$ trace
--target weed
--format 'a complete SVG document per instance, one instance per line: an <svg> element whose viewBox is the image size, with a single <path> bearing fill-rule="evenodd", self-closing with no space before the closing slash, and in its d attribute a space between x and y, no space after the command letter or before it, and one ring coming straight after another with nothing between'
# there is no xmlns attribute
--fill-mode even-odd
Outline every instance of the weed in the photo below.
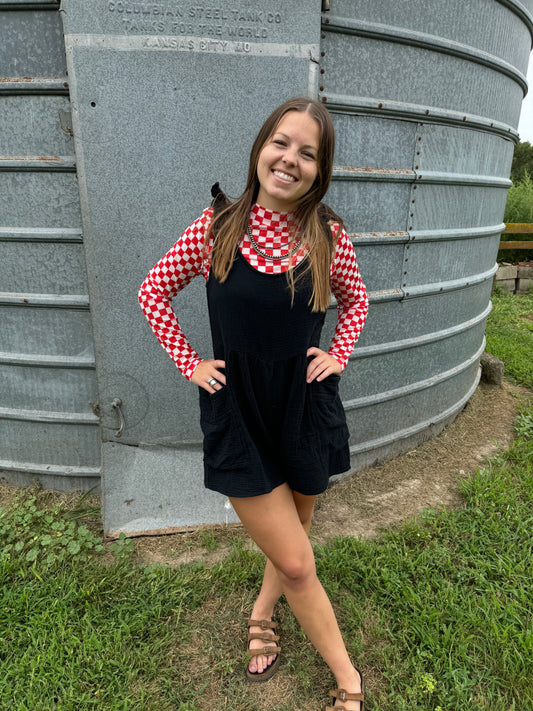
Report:
<svg viewBox="0 0 533 711"><path fill-rule="evenodd" d="M80 509L75 510L74 515L67 511L59 504L50 509L40 508L37 504L37 497L35 489L22 490L11 505L0 510L0 561L8 561L14 558L34 565L38 563L46 567L62 564L67 561L82 562L103 551L102 541L85 526L79 523Z"/></svg>
<svg viewBox="0 0 533 711"><path fill-rule="evenodd" d="M199 537L200 545L206 549L211 552L217 549L218 543L215 535L212 529L200 529L199 533Z"/></svg>
<svg viewBox="0 0 533 711"><path fill-rule="evenodd" d="M109 550L114 553L118 560L128 559L134 552L134 543L132 539L126 537L125 533L121 532L118 538L114 542L109 545Z"/></svg>

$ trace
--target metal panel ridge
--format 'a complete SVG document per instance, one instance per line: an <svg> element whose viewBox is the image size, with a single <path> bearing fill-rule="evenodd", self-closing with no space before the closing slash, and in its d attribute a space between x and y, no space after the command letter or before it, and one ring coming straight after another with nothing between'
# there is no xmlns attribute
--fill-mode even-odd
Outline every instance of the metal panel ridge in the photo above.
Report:
<svg viewBox="0 0 533 711"><path fill-rule="evenodd" d="M504 136L518 142L519 134L516 129L508 124L481 116L433 106L427 106L406 102L401 102L362 96L357 97L335 93L323 92L322 99L330 111L348 112L356 114L369 113L390 117L401 118L432 123L441 123L486 130L495 134Z"/></svg>
<svg viewBox="0 0 533 711"><path fill-rule="evenodd" d="M525 96L528 89L527 77L510 63L487 52L464 44L459 42L427 33L395 27L387 25L333 15L329 15L324 21L325 28L329 31L373 38L416 46L469 60L487 66L512 78L522 87Z"/></svg>

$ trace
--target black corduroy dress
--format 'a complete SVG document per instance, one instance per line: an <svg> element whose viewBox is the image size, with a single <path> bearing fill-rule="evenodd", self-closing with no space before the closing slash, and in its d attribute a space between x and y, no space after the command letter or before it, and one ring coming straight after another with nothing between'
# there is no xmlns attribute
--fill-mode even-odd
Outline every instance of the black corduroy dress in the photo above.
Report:
<svg viewBox="0 0 533 711"><path fill-rule="evenodd" d="M319 347L325 312L313 313L309 305L312 289L310 277L304 276L298 281L292 306L286 274L265 274L252 267L239 252L225 282L221 283L210 273L206 286L214 356L225 361L226 386L212 394L199 387L201 423L204 436L204 471L206 487L231 497L246 497L266 494L286 481L293 491L308 495L319 494L327 488L329 477L348 470L350 466L346 418L338 390L340 375L331 375L321 382L306 383L309 347Z"/></svg>

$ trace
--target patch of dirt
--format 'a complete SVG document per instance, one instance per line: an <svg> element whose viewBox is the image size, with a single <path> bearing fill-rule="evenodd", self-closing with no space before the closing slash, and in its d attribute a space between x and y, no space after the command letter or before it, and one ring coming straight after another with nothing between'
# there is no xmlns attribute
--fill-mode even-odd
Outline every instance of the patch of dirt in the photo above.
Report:
<svg viewBox="0 0 533 711"><path fill-rule="evenodd" d="M458 479L475 471L488 458L507 449L514 435L514 425L519 404L531 397L531 391L504 382L503 387L481 384L458 417L437 436L413 450L377 466L360 471L333 486L318 499L311 536L313 543L323 543L333 535L351 535L367 538L376 536L382 528L416 516L424 509L462 505ZM161 563L176 566L182 563L201 560L208 565L221 561L236 540L242 540L245 546L253 546L242 527L235 524L169 535L134 538L135 550L140 559L147 564ZM52 505L61 501L67 508L76 508L80 493L61 494L56 492L41 492L40 496ZM19 489L6 485L0 485L0 506L10 502ZM98 506L98 497L92 496L83 504Z"/></svg>
<svg viewBox="0 0 533 711"><path fill-rule="evenodd" d="M412 518L424 509L457 506L461 505L459 479L474 472L489 458L507 449L513 438L518 405L531 394L525 389L504 382L502 387L482 383L457 418L438 435L415 449L382 464L359 472L330 489L319 498L314 519L313 540L319 543L334 535L349 535L375 538L381 528Z"/></svg>

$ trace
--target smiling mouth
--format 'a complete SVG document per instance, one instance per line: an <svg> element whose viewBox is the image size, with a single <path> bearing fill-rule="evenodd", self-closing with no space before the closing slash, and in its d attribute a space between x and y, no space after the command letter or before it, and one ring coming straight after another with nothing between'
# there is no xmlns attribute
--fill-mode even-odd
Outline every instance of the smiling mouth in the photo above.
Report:
<svg viewBox="0 0 533 711"><path fill-rule="evenodd" d="M287 182L296 182L297 179L293 176L278 170L272 170L273 174L277 177Z"/></svg>

